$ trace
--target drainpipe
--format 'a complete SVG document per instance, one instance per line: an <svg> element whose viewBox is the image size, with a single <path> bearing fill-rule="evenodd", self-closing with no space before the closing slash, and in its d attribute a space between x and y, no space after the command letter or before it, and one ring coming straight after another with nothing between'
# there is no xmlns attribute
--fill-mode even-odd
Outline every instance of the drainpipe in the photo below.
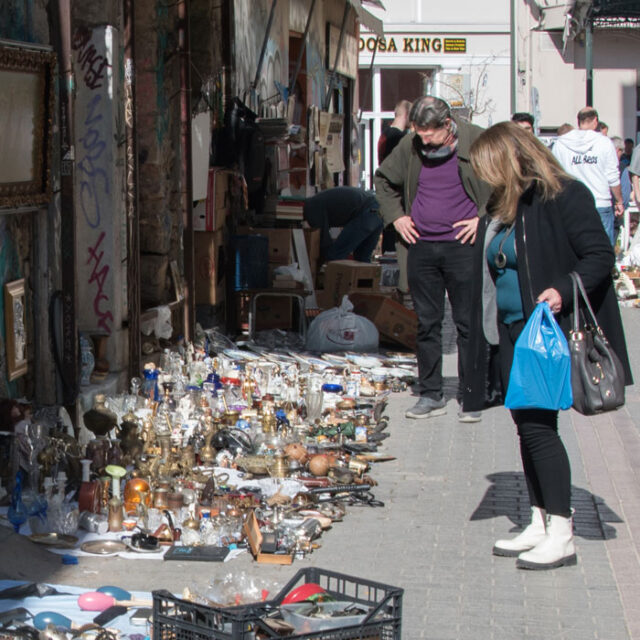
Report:
<svg viewBox="0 0 640 640"><path fill-rule="evenodd" d="M194 234L192 220L193 197L192 180L191 102L191 93L189 13L189 0L179 0L178 5L178 47L180 54L180 114L181 136L181 166L183 233L184 257L184 275L186 282L183 315L184 335L185 341L191 341L195 333L195 288L194 265Z"/></svg>
<svg viewBox="0 0 640 640"><path fill-rule="evenodd" d="M300 69L306 46L309 31L316 0L312 0L307 20L303 37L294 72L291 77L288 92L289 96L293 95L295 85Z"/></svg>
<svg viewBox="0 0 640 640"><path fill-rule="evenodd" d="M140 375L141 367L141 349L140 316L141 312L140 277L140 246L139 225L137 141L135 78L135 21L134 0L124 0L123 7L124 31L124 70L125 130L125 204L127 236L127 288L128 334L129 351L128 356L128 370L129 380Z"/></svg>
<svg viewBox="0 0 640 640"><path fill-rule="evenodd" d="M62 402L75 424L77 424L75 402L77 395L79 375L78 364L78 329L76 319L76 247L74 192L74 137L73 104L74 81L72 65L70 0L59 0L51 5L52 37L59 61L60 131L61 162L60 191L61 221L60 225L61 249L61 272L62 286L60 298L61 302L62 326L58 338L60 343L57 356L58 372L62 381Z"/></svg>
<svg viewBox="0 0 640 640"><path fill-rule="evenodd" d="M329 83L322 110L327 111L330 103L339 59L342 49L346 27L350 6L349 2L345 0L345 6L337 48L333 67L330 73Z"/></svg>
<svg viewBox="0 0 640 640"><path fill-rule="evenodd" d="M585 58L586 80L586 106L593 106L593 23L590 17L588 18L585 25Z"/></svg>
<svg viewBox="0 0 640 640"><path fill-rule="evenodd" d="M510 101L511 115L517 111L517 83L518 79L517 60L517 49L516 26L516 5L515 0L510 0L510 58L511 72Z"/></svg>

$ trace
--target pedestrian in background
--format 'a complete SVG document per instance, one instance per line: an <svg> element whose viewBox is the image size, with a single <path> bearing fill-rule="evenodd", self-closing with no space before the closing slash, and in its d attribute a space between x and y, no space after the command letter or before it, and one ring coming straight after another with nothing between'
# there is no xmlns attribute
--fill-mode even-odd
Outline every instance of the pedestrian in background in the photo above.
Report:
<svg viewBox="0 0 640 640"><path fill-rule="evenodd" d="M640 209L640 145L637 145L633 151L628 169L630 174L632 189L632 196L637 207Z"/></svg>
<svg viewBox="0 0 640 640"><path fill-rule="evenodd" d="M553 153L565 171L584 183L592 193L604 227L613 246L615 241L614 230L614 216L623 214L624 210L621 193L617 155L613 144L610 139L598 132L599 124L597 111L591 107L585 107L578 112L578 128L558 137L553 146ZM615 203L612 207L612 195Z"/></svg>
<svg viewBox="0 0 640 640"><path fill-rule="evenodd" d="M382 163L391 153L403 137L407 134L409 127L409 115L411 107L411 101L403 100L396 104L394 112L394 120L380 136L377 147L378 157L378 165ZM392 225L388 225L383 229L382 252L395 251L399 274L397 288L401 303L408 307L412 307L409 291L407 272L407 260L408 248L405 242L401 239Z"/></svg>
<svg viewBox="0 0 640 640"><path fill-rule="evenodd" d="M388 127L381 134L377 144L378 164L382 164L384 160L393 150L408 131L409 123L409 114L411 107L411 102L407 100L402 100L396 104L394 111L394 119Z"/></svg>
<svg viewBox="0 0 640 640"><path fill-rule="evenodd" d="M447 103L437 97L425 96L414 101L409 118L415 132L404 137L392 153L377 170L375 176L376 193L385 224L392 224L402 239L409 245L408 262L408 283L418 320L417 347L419 401L405 413L408 418L428 418L446 413L446 400L443 394L442 359L442 327L445 305L445 291L449 298L457 334L458 360L458 385L457 400L461 403L465 377L466 348L469 336L469 319L471 312L471 282L473 258L473 247L479 215L483 215L489 191L472 170L469 160L470 144L483 130L453 116ZM482 419L478 412L464 413L460 405L458 417L461 422L474 422Z"/></svg>
<svg viewBox="0 0 640 640"><path fill-rule="evenodd" d="M374 194L359 188L347 186L342 186L325 190L305 200L303 210L303 218L310 226L321 230L320 247L322 261L328 261L345 259L352 255L355 260L362 262L371 262L371 256L378 242L383 225L379 213L379 206ZM343 228L334 241L330 233L330 228Z"/></svg>
<svg viewBox="0 0 640 640"><path fill-rule="evenodd" d="M620 158L619 167L621 173L624 168L629 166L633 152L634 146L634 141L630 138L624 138L624 149L622 154Z"/></svg>
<svg viewBox="0 0 640 640"><path fill-rule="evenodd" d="M566 174L548 149L538 140L511 122L502 122L488 129L471 145L470 158L474 171L493 188L488 215L481 219L477 233L472 305L475 311L472 319L465 401L465 410L482 409L492 370L488 366L487 352L497 349L500 375L506 396L515 342L538 302L547 302L567 336L573 302L571 272L576 271L581 277L601 326L624 365L628 384L632 382L620 314L610 274L614 263L614 254L595 207L592 195L586 187ZM519 437L522 462L531 506L531 523L514 539L496 541L493 554L503 556L518 556L517 567L531 569L547 569L576 563L572 524L570 463L558 431L558 412L544 409L511 410Z"/></svg>
<svg viewBox="0 0 640 640"><path fill-rule="evenodd" d="M535 120L532 114L524 112L517 112L512 115L511 121L533 134L535 132L534 128Z"/></svg>

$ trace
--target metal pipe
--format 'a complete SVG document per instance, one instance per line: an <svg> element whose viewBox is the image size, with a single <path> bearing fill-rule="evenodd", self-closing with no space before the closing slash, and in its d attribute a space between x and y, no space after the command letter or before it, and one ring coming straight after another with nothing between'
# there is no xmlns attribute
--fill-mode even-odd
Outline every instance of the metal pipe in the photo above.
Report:
<svg viewBox="0 0 640 640"><path fill-rule="evenodd" d="M135 19L134 0L124 0L123 7L124 31L124 63L125 75L124 79L125 143L125 206L127 233L127 299L129 344L128 371L129 379L140 375L141 367L141 349L140 326L141 303L140 280L140 252L138 182L135 72Z"/></svg>
<svg viewBox="0 0 640 640"><path fill-rule="evenodd" d="M183 230L184 262L184 275L186 282L183 314L184 320L184 334L185 340L190 341L195 333L195 293L194 260L194 234L192 220L193 197L192 178L193 174L192 161L191 116L191 76L189 10L189 0L179 0L178 5L178 17L179 21L178 36L178 45L181 59L180 72L180 95L181 147L182 161L181 165Z"/></svg>
<svg viewBox="0 0 640 640"><path fill-rule="evenodd" d="M517 61L517 49L516 26L516 4L515 0L510 0L510 59L511 71L510 78L511 82L510 91L510 103L511 115L517 111L517 80L518 76Z"/></svg>
<svg viewBox="0 0 640 640"><path fill-rule="evenodd" d="M330 76L329 84L322 110L327 111L329 106L331 95L333 88L338 63L343 44L344 36L346 29L346 24L350 6L349 2L345 0L345 6L341 28L334 64Z"/></svg>
<svg viewBox="0 0 640 640"><path fill-rule="evenodd" d="M586 106L593 106L593 23L590 16L587 20L585 27L585 59L586 81Z"/></svg>
<svg viewBox="0 0 640 640"><path fill-rule="evenodd" d="M256 70L255 78L251 88L255 89L257 87L265 55L269 37L274 17L277 0L273 0L266 30Z"/></svg>
<svg viewBox="0 0 640 640"><path fill-rule="evenodd" d="M62 380L62 402L76 426L77 420L75 404L79 380L79 365L78 334L76 306L76 211L74 203L74 140L73 95L74 89L71 41L71 17L70 0L59 0L52 7L52 36L59 61L59 94L61 177L60 205L62 213L60 224L61 245L62 356L60 376Z"/></svg>
<svg viewBox="0 0 640 640"><path fill-rule="evenodd" d="M364 95L368 94L372 87L373 75L374 63L380 37L376 36L376 41L371 60L369 68L369 77L367 81L365 90ZM357 121L360 124L362 117L363 109L362 105L360 105Z"/></svg>
<svg viewBox="0 0 640 640"><path fill-rule="evenodd" d="M290 82L289 89L288 87L289 96L291 96L294 90L296 81L299 73L306 46L307 38L316 1L317 0L312 0L302 40L301 46L296 63L295 69Z"/></svg>

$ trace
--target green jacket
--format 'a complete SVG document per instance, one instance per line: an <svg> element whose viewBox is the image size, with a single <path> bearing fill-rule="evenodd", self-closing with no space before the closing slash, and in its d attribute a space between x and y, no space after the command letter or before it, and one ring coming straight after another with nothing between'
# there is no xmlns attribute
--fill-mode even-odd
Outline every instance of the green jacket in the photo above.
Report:
<svg viewBox="0 0 640 640"><path fill-rule="evenodd" d="M376 171L374 179L376 194L380 207L380 213L386 226L404 215L411 215L411 207L417 191L418 181L422 165L422 161L414 145L415 134L404 135L404 137ZM486 212L486 205L491 193L491 187L476 176L470 165L469 152L471 144L484 131L479 127L455 118L458 129L458 141L457 152L459 171L463 187L468 195L478 208L478 215L483 216Z"/></svg>

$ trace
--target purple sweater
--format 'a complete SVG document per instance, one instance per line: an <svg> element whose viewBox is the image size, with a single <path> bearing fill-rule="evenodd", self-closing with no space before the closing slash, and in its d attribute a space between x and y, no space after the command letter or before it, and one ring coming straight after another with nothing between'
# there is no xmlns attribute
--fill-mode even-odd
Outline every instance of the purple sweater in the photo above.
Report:
<svg viewBox="0 0 640 640"><path fill-rule="evenodd" d="M411 216L422 240L429 241L454 241L459 229L451 227L453 223L477 216L477 207L464 190L458 171L457 152L443 162L433 162L425 161L420 173L416 195L412 205Z"/></svg>

